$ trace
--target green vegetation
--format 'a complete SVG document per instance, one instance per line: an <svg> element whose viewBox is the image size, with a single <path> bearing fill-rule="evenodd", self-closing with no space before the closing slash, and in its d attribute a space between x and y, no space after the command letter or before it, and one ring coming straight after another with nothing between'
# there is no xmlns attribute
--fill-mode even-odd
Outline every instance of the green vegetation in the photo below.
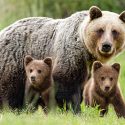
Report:
<svg viewBox="0 0 125 125"><path fill-rule="evenodd" d="M108 10L119 13L125 9L125 1L123 0L85 0L0 0L0 16L1 14L0 23L0 29L1 29L17 20L25 17L34 16L46 16L56 18L63 18L68 16L77 11L86 10L87 10L91 7L89 6L96 5L100 7L100 8L104 10Z"/></svg>
<svg viewBox="0 0 125 125"><path fill-rule="evenodd" d="M58 112L50 113L47 115L46 115L39 109L40 110L34 113L35 114L30 114L22 113L19 115L13 113L8 111L4 112L0 115L0 125L124 125L125 123L125 119L121 118L118 119L114 112L112 108L110 108L109 113L104 117L100 117L98 116L98 112L96 108L83 108L83 113L80 115L73 115L71 112L67 113L62 113Z"/></svg>
<svg viewBox="0 0 125 125"><path fill-rule="evenodd" d="M64 18L77 11L84 10L88 10L90 6L95 5L96 5L103 9L103 10L107 10L116 12L120 13L121 11L125 10L125 1L123 0L71 0L19 0L0 0L0 16L1 14L0 23L0 30L17 20L25 17L34 16L47 16L55 18ZM30 114L22 113L18 115L7 110L0 114L0 125L36 125L87 125L125 125L125 119L122 118L118 119L113 109L111 107L107 115L103 118L99 117L99 113L95 107L95 109L91 108L88 109L84 107L83 103L82 105L82 112L83 112L80 116L78 115L76 116L69 112L70 113L60 113L59 111L52 113L50 113L47 115L44 114L41 109L35 113L34 114ZM112 59L110 63L117 62L121 63L121 72L119 81L120 83L124 98L125 98L125 53L124 53L120 55L113 59Z"/></svg>

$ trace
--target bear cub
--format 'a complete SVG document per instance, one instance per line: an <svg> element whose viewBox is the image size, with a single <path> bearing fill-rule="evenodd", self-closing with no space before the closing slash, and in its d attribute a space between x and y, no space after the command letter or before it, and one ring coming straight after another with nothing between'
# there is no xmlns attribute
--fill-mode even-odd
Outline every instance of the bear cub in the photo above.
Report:
<svg viewBox="0 0 125 125"><path fill-rule="evenodd" d="M100 116L104 116L105 112L106 114L108 110L108 105L111 104L112 104L116 113L118 117L125 117L125 104L122 97L119 86L118 85L118 80L120 69L120 64L116 63L110 66L111 65L102 64L101 62L97 61L96 60L93 64L92 71L92 76L87 82L84 89L84 93L83 93L85 105L95 107L93 106L99 105L100 112Z"/></svg>
<svg viewBox="0 0 125 125"><path fill-rule="evenodd" d="M43 60L39 60L35 59L28 55L29 56L26 56L24 60L24 64L26 75L27 79L26 77L25 90L25 94L24 99L25 97L24 104L28 112L32 112L36 110L38 108L38 104L39 106L40 104L45 112L46 113L49 106L50 94L52 82L52 59L49 57L48 57Z"/></svg>

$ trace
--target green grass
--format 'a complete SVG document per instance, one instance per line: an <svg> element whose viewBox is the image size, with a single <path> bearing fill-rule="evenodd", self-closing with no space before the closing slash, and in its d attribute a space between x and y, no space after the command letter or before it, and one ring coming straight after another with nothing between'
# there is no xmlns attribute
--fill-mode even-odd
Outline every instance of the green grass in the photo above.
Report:
<svg viewBox="0 0 125 125"><path fill-rule="evenodd" d="M16 114L8 111L4 112L0 115L0 125L125 125L125 119L122 118L118 119L114 112L112 108L110 108L109 113L104 117L99 117L98 113L99 113L97 109L91 108L84 108L83 110L84 112L80 115L74 115L70 112L68 113L62 113L58 112L50 113L47 115L46 115L40 110L33 114L30 114L22 113L19 115Z"/></svg>
<svg viewBox="0 0 125 125"><path fill-rule="evenodd" d="M120 118L118 119L112 107L109 108L109 111L107 115L103 117L99 117L99 113L97 109L98 108L85 108L84 104L82 104L82 111L81 115L74 115L70 112L66 113L67 112L62 113L58 111L52 113L52 112L47 115L44 114L41 108L36 112L32 114L21 113L20 115L17 115L17 113L13 113L7 110L0 114L0 125L125 125L125 120L124 118ZM121 89L124 97L125 99L125 53L124 53L111 60L110 62L111 64L115 62L119 62L121 65L121 72L119 81L120 83Z"/></svg>

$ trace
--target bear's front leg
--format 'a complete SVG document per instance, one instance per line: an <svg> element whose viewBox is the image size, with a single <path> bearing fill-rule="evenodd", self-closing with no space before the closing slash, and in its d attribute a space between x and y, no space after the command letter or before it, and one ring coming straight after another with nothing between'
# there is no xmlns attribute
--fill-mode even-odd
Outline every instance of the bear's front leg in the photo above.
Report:
<svg viewBox="0 0 125 125"><path fill-rule="evenodd" d="M62 57L62 55L56 59L55 60L53 68L53 72L52 73L55 86L55 93L56 101L59 107L64 108L64 104L66 104L67 107L66 107L68 111L68 105L70 105L71 104L73 111L76 114L82 111L81 110L80 104L82 101L82 87L88 77L88 71L86 62L82 55L83 54L80 50L79 54L80 52L79 56L75 56L76 52L75 54L76 51L74 51L74 55L72 55L70 59L68 55L66 55Z"/></svg>
<svg viewBox="0 0 125 125"><path fill-rule="evenodd" d="M111 102L114 107L114 109L118 117L124 117L125 119L125 103L123 99L119 89L117 89L116 94L112 100L112 102Z"/></svg>
<svg viewBox="0 0 125 125"><path fill-rule="evenodd" d="M28 88L30 89L26 88L28 89L25 93L25 97L24 104L27 111L28 112L34 112L38 107L38 101L40 97L40 93L35 91L33 88Z"/></svg>
<svg viewBox="0 0 125 125"><path fill-rule="evenodd" d="M77 113L81 112L81 108L80 105L82 98L82 94L81 90L82 91L80 83L77 82L77 83L72 80L73 79L68 80L64 77L66 77L64 73L63 75L62 72L57 72L57 69L55 73L55 71L53 72L53 76L55 87L55 97L57 104L61 109L63 112L64 106L65 103L68 107L69 103L71 103L72 107L74 113L77 114ZM67 111L69 109L66 107Z"/></svg>
<svg viewBox="0 0 125 125"><path fill-rule="evenodd" d="M80 86L77 88L75 89L77 89L75 93L73 94L71 98L72 108L75 114L77 114L81 112L81 108L80 104L82 99L80 98L82 98L81 94L81 90L82 91Z"/></svg>
<svg viewBox="0 0 125 125"><path fill-rule="evenodd" d="M58 84L61 84L59 83L57 83L55 80L55 99L58 106L63 112L64 108L64 102L65 98L64 100L63 92L60 92L60 90L58 90L58 86L57 88Z"/></svg>

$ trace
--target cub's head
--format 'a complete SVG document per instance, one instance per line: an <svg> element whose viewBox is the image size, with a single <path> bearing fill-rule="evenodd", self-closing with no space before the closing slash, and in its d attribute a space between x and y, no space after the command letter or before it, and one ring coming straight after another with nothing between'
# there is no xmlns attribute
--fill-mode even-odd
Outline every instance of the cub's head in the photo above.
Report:
<svg viewBox="0 0 125 125"><path fill-rule="evenodd" d="M111 92L113 89L114 88L115 88L118 82L118 78L120 69L120 64L116 63L114 63L114 64L110 66L111 65L105 65L98 61L95 61L93 64L93 74L92 74L94 79L94 83L98 86L101 91L105 93Z"/></svg>
<svg viewBox="0 0 125 125"><path fill-rule="evenodd" d="M89 13L88 18L87 16L80 27L80 35L83 40L84 43L90 53L98 60L102 62L106 62L108 60L113 56L114 56L120 52L121 51L122 51L125 44L125 11L120 14L121 15L112 12L106 11L101 11L98 7L94 6L92 6L89 11Z"/></svg>
<svg viewBox="0 0 125 125"><path fill-rule="evenodd" d="M33 58L30 56L26 56L24 60L24 64L27 77L32 85L35 87L37 87L41 86L44 82L46 78L50 76L52 68L52 59L49 57L48 57L43 60L37 60Z"/></svg>

